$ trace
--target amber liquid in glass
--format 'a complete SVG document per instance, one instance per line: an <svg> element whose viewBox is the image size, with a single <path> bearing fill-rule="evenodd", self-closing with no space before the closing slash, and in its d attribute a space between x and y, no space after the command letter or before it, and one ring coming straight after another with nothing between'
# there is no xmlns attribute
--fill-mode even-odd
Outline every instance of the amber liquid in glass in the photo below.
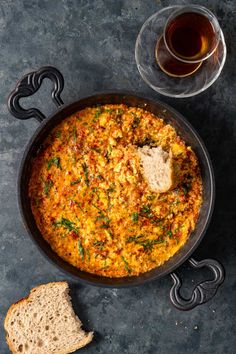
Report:
<svg viewBox="0 0 236 354"><path fill-rule="evenodd" d="M168 25L165 32L166 43L171 51L176 57L185 61L191 61L200 60L204 58L207 54L212 52L216 45L217 36L211 23L207 17L201 14L192 12L188 12L176 16Z"/></svg>
<svg viewBox="0 0 236 354"><path fill-rule="evenodd" d="M183 77L188 76L196 72L201 65L202 61L207 55L213 51L216 46L217 38L213 26L208 18L201 14L194 12L187 12L178 15L169 22L165 30L165 35L166 45L163 36L158 40L156 48L156 60L161 69L168 75L176 77ZM168 51L166 43L169 49Z"/></svg>

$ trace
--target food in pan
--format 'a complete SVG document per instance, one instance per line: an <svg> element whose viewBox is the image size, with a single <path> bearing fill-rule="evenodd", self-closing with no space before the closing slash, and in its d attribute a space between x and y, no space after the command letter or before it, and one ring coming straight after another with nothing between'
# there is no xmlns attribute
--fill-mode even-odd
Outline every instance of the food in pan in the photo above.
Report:
<svg viewBox="0 0 236 354"><path fill-rule="evenodd" d="M8 310L4 324L7 336L7 342L12 353L35 354L71 353L91 342L93 336L92 332L87 333L82 330L82 325L78 317L74 313L68 292L69 288L67 282L55 282L46 284L33 288L28 297L23 299L12 305Z"/></svg>
<svg viewBox="0 0 236 354"><path fill-rule="evenodd" d="M112 277L135 276L160 266L176 253L186 242L190 234L194 230L198 217L202 201L202 184L198 161L190 146L186 145L173 127L151 113L140 108L111 104L83 109L64 120L54 129L33 161L29 187L29 193L32 211L39 230L54 251L63 259L81 270L101 276ZM167 163L160 191L155 190L147 177L145 164L142 155L146 153L155 154L163 155ZM174 165L177 170L178 181L173 182L172 169Z"/></svg>

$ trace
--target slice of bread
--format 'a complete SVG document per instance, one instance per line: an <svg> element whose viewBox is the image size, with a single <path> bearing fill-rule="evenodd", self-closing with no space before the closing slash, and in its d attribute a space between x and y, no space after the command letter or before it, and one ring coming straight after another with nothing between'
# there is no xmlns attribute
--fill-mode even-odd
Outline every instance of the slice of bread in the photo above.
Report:
<svg viewBox="0 0 236 354"><path fill-rule="evenodd" d="M75 314L72 306L69 294L69 288L67 282L53 282L33 288L28 297L23 299L12 305L9 309L5 319L4 325L7 336L6 335L7 342L13 354L20 353L27 354L66 354L71 353L91 342L93 336L92 332L86 333L81 328L81 323L79 319Z"/></svg>
<svg viewBox="0 0 236 354"><path fill-rule="evenodd" d="M174 185L174 172L172 155L171 151L168 153L159 146L150 148L149 146L143 146L142 148L138 148L138 153L141 161L142 169L143 174L146 179L151 190L156 191L154 192L162 193L166 192L171 189Z"/></svg>

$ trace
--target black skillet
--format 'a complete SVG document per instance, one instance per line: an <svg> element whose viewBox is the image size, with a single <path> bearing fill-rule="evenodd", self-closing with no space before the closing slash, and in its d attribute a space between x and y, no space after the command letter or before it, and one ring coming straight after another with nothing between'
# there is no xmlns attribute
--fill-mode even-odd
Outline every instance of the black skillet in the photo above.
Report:
<svg viewBox="0 0 236 354"><path fill-rule="evenodd" d="M207 259L200 261L195 260L191 255L198 246L205 234L212 215L215 193L215 186L212 165L207 151L201 139L186 119L172 108L157 100L153 101L130 93L102 93L80 99L65 107L60 96L64 86L64 80L62 75L56 68L47 66L24 76L17 84L15 89L10 95L8 101L8 107L13 116L19 119L35 118L41 123L29 142L24 152L20 168L18 182L18 197L21 214L26 228L30 236L45 256L54 263L57 267L73 276L79 281L103 287L127 287L141 285L148 281L155 280L170 274L174 283L170 291L170 298L173 305L180 310L189 310L210 300L216 293L224 278L224 271L222 265L214 259ZM44 140L55 126L72 114L86 107L108 104L115 104L123 103L129 106L137 106L149 111L173 125L179 134L194 150L200 163L203 185L203 204L201 208L199 218L195 229L184 246L169 260L161 266L138 276L115 278L106 278L81 271L63 260L50 248L49 244L45 241L36 225L31 209L28 194L28 186L32 163ZM40 87L45 77L53 81L52 99L60 108L54 114L47 118L37 108L23 109L19 102L20 98L33 95ZM213 272L213 279L199 283L194 289L189 299L184 299L180 294L181 280L174 271L187 259L192 268L208 267Z"/></svg>

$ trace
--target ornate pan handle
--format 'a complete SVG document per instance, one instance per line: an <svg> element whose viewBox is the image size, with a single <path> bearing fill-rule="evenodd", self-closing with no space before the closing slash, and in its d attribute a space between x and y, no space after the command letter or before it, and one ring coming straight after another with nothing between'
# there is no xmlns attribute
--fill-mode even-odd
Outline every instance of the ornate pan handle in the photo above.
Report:
<svg viewBox="0 0 236 354"><path fill-rule="evenodd" d="M181 296L179 291L181 287L182 283L180 278L178 277L176 273L170 273L174 283L170 291L170 298L172 303L177 309L185 311L190 310L212 299L217 292L219 286L223 283L224 279L224 270L222 265L217 261L213 259L206 259L199 262L193 258L190 258L189 261L190 265L194 268L201 268L205 266L209 268L213 272L214 278L211 280L207 280L203 282L198 284L194 289L192 295L190 299L185 299Z"/></svg>
<svg viewBox="0 0 236 354"><path fill-rule="evenodd" d="M27 97L32 95L37 92L45 78L50 79L53 83L52 95L52 99L57 106L63 105L63 102L60 96L64 86L64 80L62 75L59 70L54 67L49 66L45 66L37 71L26 74L17 84L15 89L10 93L8 100L8 108L10 112L15 117L23 120L35 117L40 123L46 118L43 113L36 108L25 109L20 106L19 100L23 97Z"/></svg>

